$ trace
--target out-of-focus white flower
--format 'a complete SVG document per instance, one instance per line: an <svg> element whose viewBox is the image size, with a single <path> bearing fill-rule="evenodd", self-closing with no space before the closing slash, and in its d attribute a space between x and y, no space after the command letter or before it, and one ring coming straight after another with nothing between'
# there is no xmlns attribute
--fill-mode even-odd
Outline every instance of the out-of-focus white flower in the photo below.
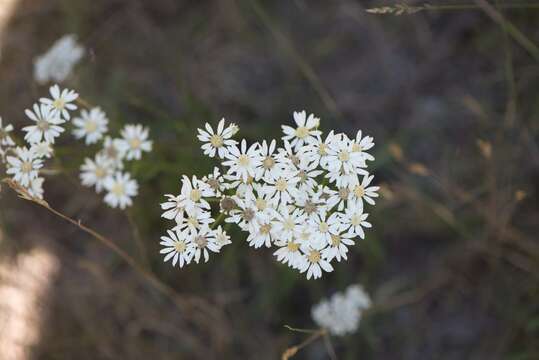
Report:
<svg viewBox="0 0 539 360"><path fill-rule="evenodd" d="M332 335L341 336L355 332L359 326L363 312L370 307L371 301L368 295L360 285L350 285L344 293L337 293L328 299L323 300L311 308L311 315L314 321L320 326L328 330Z"/></svg>
<svg viewBox="0 0 539 360"><path fill-rule="evenodd" d="M149 134L149 129L144 127L139 124L133 125L131 124L126 126L122 129L121 134L122 138L120 143L124 150L126 154L126 160L137 160L141 159L142 152L150 152L152 149L152 141L148 140Z"/></svg>
<svg viewBox="0 0 539 360"><path fill-rule="evenodd" d="M99 107L95 107L88 111L84 109L80 112L80 117L73 118L73 123L76 128L73 131L74 136L79 139L84 138L87 145L97 143L108 130L108 120L105 113Z"/></svg>
<svg viewBox="0 0 539 360"><path fill-rule="evenodd" d="M13 125L9 124L8 124L4 126L2 117L0 117L0 146L8 147L16 145L10 136L9 133L13 131Z"/></svg>
<svg viewBox="0 0 539 360"><path fill-rule="evenodd" d="M81 167L81 172L80 177L83 185L88 187L95 186L96 193L100 193L104 189L105 185L105 180L113 175L114 169L114 165L112 161L108 158L103 155L98 153L93 160L89 158L86 158L84 163Z"/></svg>
<svg viewBox="0 0 539 360"><path fill-rule="evenodd" d="M118 172L111 177L106 178L104 182L104 187L108 192L105 197L104 200L107 204L114 208L118 207L123 210L128 206L132 206L132 197L136 196L138 192L138 185L135 179L131 179L130 173L124 173Z"/></svg>
<svg viewBox="0 0 539 360"><path fill-rule="evenodd" d="M125 159L126 151L122 139L114 139L109 136L106 136L103 143L103 148L100 152L100 154L108 158L113 164L114 168L119 169L119 170L123 169L123 160Z"/></svg>
<svg viewBox="0 0 539 360"><path fill-rule="evenodd" d="M43 199L44 191L43 186L44 178L40 177L38 177L30 180L29 186L27 188L29 194L34 197L39 199Z"/></svg>
<svg viewBox="0 0 539 360"><path fill-rule="evenodd" d="M42 160L36 157L35 153L31 150L25 147L17 147L15 150L15 156L8 155L6 158L8 167L6 173L12 175L14 181L15 181L24 187L28 187L33 179L38 178L38 171L43 165Z"/></svg>
<svg viewBox="0 0 539 360"><path fill-rule="evenodd" d="M53 144L56 137L58 137L65 129L59 125L64 123L65 121L59 117L57 113L55 113L51 107L45 104L37 105L39 104L33 104L33 111L28 109L25 110L26 116L36 123L35 125L27 126L22 129L28 133L24 136L25 140L31 144L40 142L43 140Z"/></svg>
<svg viewBox="0 0 539 360"><path fill-rule="evenodd" d="M0 117L0 160L4 160L5 153L7 149L12 147L16 145L15 144L14 142L9 134L9 133L13 131L13 125L9 124L3 126L2 119L2 117Z"/></svg>
<svg viewBox="0 0 539 360"><path fill-rule="evenodd" d="M44 141L41 142L32 144L30 149L34 152L35 156L39 158L51 158L53 154L53 149L52 145L48 142Z"/></svg>
<svg viewBox="0 0 539 360"><path fill-rule="evenodd" d="M51 115L60 117L67 121L70 119L70 111L73 111L77 109L77 106L71 102L76 100L79 95L75 91L67 89L60 90L60 87L56 84L51 86L49 90L52 99L46 98L41 98L40 103L50 106L52 108Z"/></svg>
<svg viewBox="0 0 539 360"><path fill-rule="evenodd" d="M84 54L85 49L76 42L76 35L68 34L57 40L47 52L37 57L34 62L34 77L37 82L41 84L47 83L48 81L63 82L71 73L73 68L80 60Z"/></svg>
<svg viewBox="0 0 539 360"><path fill-rule="evenodd" d="M224 158L228 151L227 148L238 143L230 138L237 132L237 127L234 123L230 124L225 128L225 120L224 118L219 121L216 132L207 122L205 125L205 130L198 129L198 139L204 143L201 147L204 152L204 154L214 158L217 152L218 158Z"/></svg>

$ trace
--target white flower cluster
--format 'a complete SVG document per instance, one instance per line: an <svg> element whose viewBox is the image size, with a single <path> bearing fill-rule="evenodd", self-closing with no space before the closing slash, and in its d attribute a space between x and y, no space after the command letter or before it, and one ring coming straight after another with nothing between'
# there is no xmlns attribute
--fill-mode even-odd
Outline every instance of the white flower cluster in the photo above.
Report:
<svg viewBox="0 0 539 360"><path fill-rule="evenodd" d="M319 119L303 111L294 113L296 127L282 126L284 134L282 147L277 147L276 140L248 145L244 138L240 143L232 138L239 130L235 124L226 125L223 118L215 130L208 124L197 132L205 155L221 159L221 167L201 179L183 177L180 195L165 195L169 199L161 205L164 218L175 221L175 225L163 239L165 261L172 259L173 265L179 262L180 267L192 260L199 261L201 250L208 261L208 251L218 252L222 246L230 242L228 237L220 227L215 228L223 218L226 223L234 223L248 233L247 242L254 247L276 247L274 254L279 261L307 275L307 279L322 277L322 271L332 272L332 260L347 259L348 246L354 245L356 237L364 238L364 228L371 227L364 209L364 203L374 205L378 187L369 185L374 177L367 172L367 162L375 159L367 151L374 146L372 137L365 136L359 131L354 139L342 133L337 134L332 131L324 138L319 128ZM212 216L212 211L219 214L217 222ZM219 205L212 208L211 203Z"/></svg>
<svg viewBox="0 0 539 360"><path fill-rule="evenodd" d="M108 119L98 106L88 111L83 109L78 117L74 118L72 122L74 126L73 133L76 138L84 138L87 145L96 143L104 138L102 149L97 152L94 159L86 158L81 168L81 181L84 186L95 186L98 193L106 189L105 202L112 207L124 208L132 204L131 198L137 195L138 185L128 172L123 172L124 160L140 160L143 151L151 152L152 142L148 140L148 129L138 125L126 125L121 132L122 138L113 139L104 136L107 131ZM26 146L17 146L10 134L13 130L13 125L3 125L0 117L0 161L6 165L6 173L12 176L13 180L26 188L30 195L42 199L44 178L39 175L45 160L53 156L53 147L57 138L65 131L64 127L71 119L71 113L77 109L75 102L79 96L75 91L66 89L62 90L57 84L49 88L51 98L42 98L29 109L25 110L25 114L34 124L23 128Z"/></svg>
<svg viewBox="0 0 539 360"><path fill-rule="evenodd" d="M330 298L322 301L313 307L311 311L312 318L319 326L328 330L332 335L341 336L356 331L359 325L363 311L370 307L371 301L368 295L364 290L360 284L349 286L344 293L336 293Z"/></svg>
<svg viewBox="0 0 539 360"><path fill-rule="evenodd" d="M76 36L71 34L67 34L57 40L47 52L37 57L34 62L34 77L37 82L44 85L47 81L62 82L70 75L73 68L80 60L85 53L85 49L77 43Z"/></svg>

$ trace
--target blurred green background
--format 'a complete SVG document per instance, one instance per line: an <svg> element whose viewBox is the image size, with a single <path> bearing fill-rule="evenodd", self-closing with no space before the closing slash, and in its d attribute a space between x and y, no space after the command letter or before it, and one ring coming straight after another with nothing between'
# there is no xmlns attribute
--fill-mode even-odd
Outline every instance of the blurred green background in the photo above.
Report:
<svg viewBox="0 0 539 360"><path fill-rule="evenodd" d="M145 282L118 257L79 230L30 203L19 200L5 187L0 194L0 257L4 267L16 264L20 257L36 248L47 250L59 265L35 307L38 320L18 319L40 329L24 349L27 359L276 359L287 348L306 338L283 327L314 328L309 309L320 299L360 281L370 293L376 306L363 319L358 333L332 340L339 359L539 359L539 201L537 193L539 181L539 50L539 10L534 2L430 2L434 4L468 4L467 9L428 9L412 15L372 15L364 9L394 3L377 1L125 0L0 0L5 22L1 38L0 81L0 115L17 126L24 125L23 110L48 91L33 82L32 61L62 35L74 32L88 52L64 86L76 89L86 101L101 106L110 119L113 134L128 122L149 125L155 149L132 168L142 190L127 213L105 207L98 195L78 183L78 168L84 157L94 152L66 135L56 150L64 172L46 180L46 200L54 207L107 235L186 299L191 310L181 309ZM314 282L273 260L272 251L248 248L242 233L232 233L233 243L207 263L179 269L162 263L158 241L169 224L159 217L164 193L178 193L181 174L207 174L214 164L200 152L195 128L223 117L240 125L240 135L251 142L280 137L280 124L291 124L293 111L304 109L320 116L323 131L334 129L352 135L359 129L375 138L374 180L383 190L370 218L374 228L351 251L348 261L335 265L335 271ZM296 359L328 359L323 342L317 341L297 354ZM532 47L522 46L515 28ZM8 310L4 318L20 316ZM537 8L519 8L529 3Z"/></svg>

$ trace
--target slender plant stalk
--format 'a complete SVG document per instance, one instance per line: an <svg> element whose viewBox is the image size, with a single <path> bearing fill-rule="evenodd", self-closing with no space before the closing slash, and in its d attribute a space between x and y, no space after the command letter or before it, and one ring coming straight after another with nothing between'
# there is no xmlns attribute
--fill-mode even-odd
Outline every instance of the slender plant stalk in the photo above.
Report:
<svg viewBox="0 0 539 360"><path fill-rule="evenodd" d="M154 287L159 292L172 300L175 305L182 311L186 312L198 320L207 324L211 324L221 317L216 308L201 298L191 296L187 297L179 294L176 290L159 279L155 274L138 263L134 258L108 238L83 224L80 220L76 220L51 207L46 201L33 197L27 192L27 190L11 179L7 178L2 180L23 199L30 201L42 207L57 216L77 227L82 231L88 234L113 252L132 268L144 279Z"/></svg>
<svg viewBox="0 0 539 360"><path fill-rule="evenodd" d="M316 74L312 67L309 65L295 48L291 41L283 34L273 22L260 3L256 0L250 2L254 11L270 31L279 44L283 49L292 59L296 64L303 75L311 84L311 85L318 94L326 107L333 113L339 115L340 113L337 106L337 103Z"/></svg>

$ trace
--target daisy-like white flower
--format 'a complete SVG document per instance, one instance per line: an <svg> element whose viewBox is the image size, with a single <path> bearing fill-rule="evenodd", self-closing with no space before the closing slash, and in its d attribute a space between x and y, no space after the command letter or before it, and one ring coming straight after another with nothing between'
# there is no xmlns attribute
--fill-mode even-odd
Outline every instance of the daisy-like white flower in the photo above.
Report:
<svg viewBox="0 0 539 360"><path fill-rule="evenodd" d="M321 251L322 255L327 261L331 261L335 258L336 260L340 262L342 258L346 260L348 251L348 246L353 246L355 243L353 239L356 236L348 233L340 233L340 231L336 231L330 234L330 241L328 246Z"/></svg>
<svg viewBox="0 0 539 360"><path fill-rule="evenodd" d="M323 300L312 308L311 313L313 319L319 326L328 330L333 335L340 336L354 332L359 326L361 317L363 312L370 307L371 303L370 298L360 285L352 285L343 293L336 293L331 298Z"/></svg>
<svg viewBox="0 0 539 360"><path fill-rule="evenodd" d="M98 107L95 107L88 111L84 109L80 112L80 117L73 118L73 123L76 128L73 131L73 135L78 139L85 138L85 142L87 145L97 143L108 130L108 120L105 113Z"/></svg>
<svg viewBox="0 0 539 360"><path fill-rule="evenodd" d="M250 229L250 233L247 239L248 244L255 248L259 248L264 245L268 248L272 246L272 241L275 237L275 229L272 222L270 217L261 216L256 219L257 225Z"/></svg>
<svg viewBox="0 0 539 360"><path fill-rule="evenodd" d="M136 196L138 192L138 185L135 179L131 179L130 173L124 173L118 172L112 176L105 179L104 186L108 192L105 197L104 200L108 205L114 208L118 207L123 210L128 206L132 206L132 197Z"/></svg>
<svg viewBox="0 0 539 360"><path fill-rule="evenodd" d="M241 143L241 148L239 148L235 145L229 147L229 152L224 156L227 160L222 163L225 166L229 168L228 173L236 176L246 182L250 178L255 178L258 169L261 165L262 161L259 150L259 143L252 144L247 150L247 144L244 138Z"/></svg>
<svg viewBox="0 0 539 360"><path fill-rule="evenodd" d="M43 199L44 191L43 186L44 178L38 177L30 180L29 186L27 188L29 194L34 197L39 199Z"/></svg>
<svg viewBox="0 0 539 360"><path fill-rule="evenodd" d="M373 138L369 136L362 137L362 132L363 131L359 130L356 135L356 137L353 142L352 149L352 151L357 152L363 152L363 154L366 158L366 160L374 160L374 156L373 158L370 154L368 154L364 152L370 149L374 146Z"/></svg>
<svg viewBox="0 0 539 360"><path fill-rule="evenodd" d="M73 68L80 60L84 54L85 49L76 42L76 35L68 34L56 41L46 53L36 58L34 62L34 78L38 83L43 84L49 81L62 82L71 74Z"/></svg>
<svg viewBox="0 0 539 360"><path fill-rule="evenodd" d="M282 125L282 129L284 134L283 139L284 140L290 141L291 145L298 149L305 144L307 144L316 141L316 136L319 136L322 132L316 129L319 125L320 119L315 117L314 114L311 114L307 117L305 110L300 112L294 112L294 120L298 128L293 128L289 126Z"/></svg>
<svg viewBox="0 0 539 360"><path fill-rule="evenodd" d="M208 175L203 177L201 181L205 183L208 187L211 192L211 196L221 196L224 189L224 177L222 176L218 167L214 167L213 172Z"/></svg>
<svg viewBox="0 0 539 360"><path fill-rule="evenodd" d="M220 247L216 241L214 232L207 227L204 227L199 230L192 231L190 235L190 240L194 245L194 259L197 264L203 255L204 262L206 262L209 260L209 251L217 253L220 251Z"/></svg>
<svg viewBox="0 0 539 360"><path fill-rule="evenodd" d="M186 213L177 224L175 228L182 230L185 229L189 229L190 231L194 231L200 229L204 227L209 227L214 221L213 217L211 217L211 213L199 207L193 207L188 210L186 208Z"/></svg>
<svg viewBox="0 0 539 360"><path fill-rule="evenodd" d="M7 162L7 169L6 173L12 175L14 181L15 181L24 187L28 187L33 179L37 178L39 169L43 166L42 160L36 157L35 153L31 150L25 147L17 147L15 150L15 156L8 155L6 158Z"/></svg>
<svg viewBox="0 0 539 360"><path fill-rule="evenodd" d="M185 210L182 204L182 199L181 195L166 194L167 199L168 200L160 204L162 210L164 210L161 216L163 218L176 221L176 223L180 223L183 219L184 212Z"/></svg>
<svg viewBox="0 0 539 360"><path fill-rule="evenodd" d="M299 269L301 273L307 272L306 276L308 280L311 278L316 279L322 277L322 270L326 272L331 272L334 270L331 264L322 257L321 251L317 249L310 246L305 246L302 250L306 257L306 263Z"/></svg>
<svg viewBox="0 0 539 360"><path fill-rule="evenodd" d="M373 198L380 196L377 192L380 188L377 186L369 186L375 176L371 175L369 176L364 176L361 183L356 184L352 186L351 193L354 199L367 202L368 204L375 205L375 201Z"/></svg>
<svg viewBox="0 0 539 360"><path fill-rule="evenodd" d="M31 145L31 151L33 151L36 157L41 158L51 158L53 153L53 148L51 144L45 141L39 143L35 143Z"/></svg>
<svg viewBox="0 0 539 360"><path fill-rule="evenodd" d="M162 254L166 254L164 258L164 263L172 259L172 265L175 266L178 264L180 268L190 263L194 252L194 243L187 241L189 235L187 231L182 232L167 230L168 236L162 236L160 244L165 247L159 251Z"/></svg>
<svg viewBox="0 0 539 360"><path fill-rule="evenodd" d="M212 158L217 154L219 158L224 158L228 151L227 147L238 144L235 140L231 139L233 135L237 132L237 126L232 123L225 128L225 120L224 118L219 121L216 132L207 122L205 125L205 130L198 129L198 139L204 143L201 147L205 154Z"/></svg>
<svg viewBox="0 0 539 360"><path fill-rule="evenodd" d="M52 108L51 115L56 116L62 118L67 121L70 119L70 111L73 111L77 109L77 106L71 102L76 100L79 95L75 91L67 89L60 90L60 87L57 85L52 85L49 90L52 99L46 98L41 98L40 102Z"/></svg>
<svg viewBox="0 0 539 360"><path fill-rule="evenodd" d="M213 235L215 239L215 243L220 247L218 248L222 248L222 247L232 243L230 239L230 236L223 230L221 226L218 226L217 229L213 230Z"/></svg>
<svg viewBox="0 0 539 360"><path fill-rule="evenodd" d="M212 192L210 186L197 178L198 177L194 176L190 179L184 175L182 179L182 183L181 194L180 192L182 206L188 211L190 211L195 208L198 207L205 209L210 209L210 204L203 198L212 196Z"/></svg>
<svg viewBox="0 0 539 360"><path fill-rule="evenodd" d="M306 218L301 209L297 208L292 210L291 207L281 205L275 214L274 223L276 234L279 239L283 241L287 241L296 238L300 230L300 226L305 223Z"/></svg>
<svg viewBox="0 0 539 360"><path fill-rule="evenodd" d="M125 159L126 151L124 144L122 139L114 139L108 136L106 136L103 143L103 148L100 152L100 154L108 158L113 164L115 169L123 169L123 160Z"/></svg>
<svg viewBox="0 0 539 360"><path fill-rule="evenodd" d="M121 146L125 149L126 155L126 160L137 160L141 159L142 152L150 152L152 149L152 141L148 140L149 133L149 129L144 127L140 124L134 125L130 124L125 126L121 131L122 139Z"/></svg>
<svg viewBox="0 0 539 360"><path fill-rule="evenodd" d="M114 165L110 159L98 153L93 160L89 158L86 158L84 163L81 167L81 172L80 177L83 185L89 187L94 186L97 193L101 192L105 186L105 181L113 175L114 169Z"/></svg>
<svg viewBox="0 0 539 360"><path fill-rule="evenodd" d="M286 242L278 242L279 249L274 252L274 254L279 262L286 264L292 268L297 269L301 268L305 266L307 261L306 256L301 253L300 249L300 245L295 239L291 239Z"/></svg>
<svg viewBox="0 0 539 360"><path fill-rule="evenodd" d="M317 248L325 247L324 246L331 243L331 234L338 231L342 226L339 213L332 213L328 218L324 215L317 214L309 219L309 223L312 228L315 229L314 236L312 240L321 243Z"/></svg>
<svg viewBox="0 0 539 360"><path fill-rule="evenodd" d="M260 179L262 178L274 180L280 173L283 169L282 165L279 162L278 164L275 151L276 149L276 141L272 140L269 144L264 140L261 145L259 150L262 161L262 163L257 172L256 179Z"/></svg>
<svg viewBox="0 0 539 360"><path fill-rule="evenodd" d="M364 157L361 152L354 151L354 143L343 134L339 137L335 136L329 144L327 151L327 170L331 173L335 173L338 177L342 174L367 174L364 169L366 166Z"/></svg>
<svg viewBox="0 0 539 360"><path fill-rule="evenodd" d="M297 172L283 171L278 178L274 180L267 179L267 184L268 184L265 188L266 193L275 200L278 204L283 204L285 205L293 202L294 198L298 196L298 191L296 186L300 179L297 176Z"/></svg>
<svg viewBox="0 0 539 360"><path fill-rule="evenodd" d="M341 218L342 230L345 231L347 230L350 234L359 236L362 239L364 239L365 235L363 228L369 228L373 226L366 220L369 214L363 213L363 207L361 202L349 202L344 214Z"/></svg>
<svg viewBox="0 0 539 360"><path fill-rule="evenodd" d="M58 115L53 112L50 106L43 104L39 105L34 103L33 110L25 109L25 115L37 124L29 126L25 126L22 130L27 132L24 138L31 144L40 142L43 140L50 143L54 143L54 139L60 135L64 130L64 128L58 125L65 123Z"/></svg>

